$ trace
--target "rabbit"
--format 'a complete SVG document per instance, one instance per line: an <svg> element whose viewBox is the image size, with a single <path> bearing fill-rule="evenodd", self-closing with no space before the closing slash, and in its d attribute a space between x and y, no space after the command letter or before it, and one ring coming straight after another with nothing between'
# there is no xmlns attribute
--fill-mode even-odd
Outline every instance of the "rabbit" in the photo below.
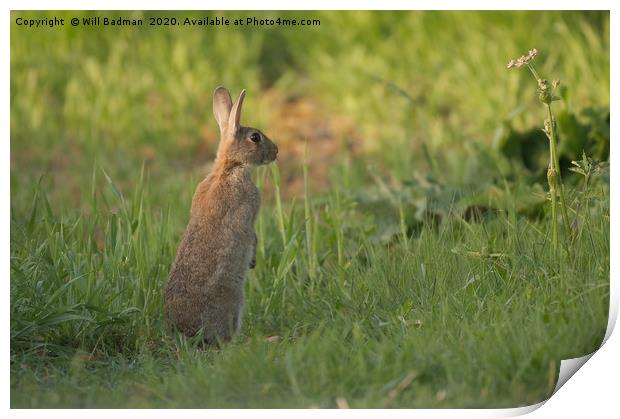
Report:
<svg viewBox="0 0 620 419"><path fill-rule="evenodd" d="M278 147L260 130L240 125L241 110L246 91L242 90L237 101L233 104L228 89L219 86L213 94L213 110L221 135L215 162L209 175L198 185L193 197L189 222L178 248L165 289L165 314L170 330L176 329L187 336L194 336L202 329L203 339L207 344L219 346L219 342L227 342L239 330L244 302L244 283L248 269L255 267L257 238L253 227L260 205L260 194L250 175L250 167L271 163L277 158Z"/></svg>

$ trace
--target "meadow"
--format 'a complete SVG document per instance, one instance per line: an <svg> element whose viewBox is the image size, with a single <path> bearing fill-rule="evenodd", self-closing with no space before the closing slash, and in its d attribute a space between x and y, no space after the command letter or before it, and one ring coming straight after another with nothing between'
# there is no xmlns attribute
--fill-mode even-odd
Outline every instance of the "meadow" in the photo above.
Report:
<svg viewBox="0 0 620 419"><path fill-rule="evenodd" d="M42 30L11 26L11 305L11 407L354 407L518 407L548 398L554 388L561 359L581 356L598 349L606 330L609 294L609 12L12 12L10 18L110 16L127 18L207 16L320 19L320 25L308 27L158 27L126 28L64 27ZM261 128L281 148L277 162L253 172L264 199L257 223L257 265L247 279L245 316L241 333L219 350L205 348L195 339L165 334L162 290L188 217L192 193L209 169L217 147L218 133L211 109L212 92L217 85L227 85L233 95L247 88L243 122ZM559 138L559 164L566 188L571 234L560 224L561 249L553 249L547 179L549 146L543 130L546 115L530 73L506 69L507 62L535 47L540 51L535 67L544 77L561 79L554 108Z"/></svg>

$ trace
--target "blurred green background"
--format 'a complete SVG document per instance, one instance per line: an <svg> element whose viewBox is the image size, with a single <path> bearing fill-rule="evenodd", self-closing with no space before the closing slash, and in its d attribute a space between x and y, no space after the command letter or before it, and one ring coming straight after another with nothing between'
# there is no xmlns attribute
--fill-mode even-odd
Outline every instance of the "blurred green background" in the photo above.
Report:
<svg viewBox="0 0 620 419"><path fill-rule="evenodd" d="M211 111L211 93L217 85L225 85L236 95L243 87L249 91L243 120L261 128L281 145L281 166L292 195L299 193L299 164L303 156L303 143L308 141L314 187L327 187L333 164L343 162L343 153L381 170L409 176L413 168L458 180L480 181L477 144L499 149L512 136L539 129L544 113L538 105L532 78L526 71L506 70L506 62L536 46L541 53L535 64L542 75L562 80L562 101L555 106L574 124L595 124L584 110L595 109L603 126L609 111L609 13L603 12L187 12L12 12L12 18L70 17L119 16L145 19L143 27L80 27L28 28L11 24L11 180L13 204L20 205L22 192L46 174L52 201L76 205L89 182L94 161L104 166L122 187L130 187L143 161L163 192L201 176L217 145L217 132ZM148 16L198 17L320 18L320 27L148 27ZM545 141L534 141L533 148L546 148ZM605 158L609 138L599 155ZM580 143L571 152L580 157ZM356 177L362 184L368 179Z"/></svg>

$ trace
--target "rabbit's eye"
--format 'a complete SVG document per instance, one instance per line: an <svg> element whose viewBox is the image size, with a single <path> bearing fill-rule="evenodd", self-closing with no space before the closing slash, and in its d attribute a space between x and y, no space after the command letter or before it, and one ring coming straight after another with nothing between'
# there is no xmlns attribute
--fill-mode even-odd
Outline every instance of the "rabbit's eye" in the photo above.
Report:
<svg viewBox="0 0 620 419"><path fill-rule="evenodd" d="M260 142L261 138L260 134L259 134L255 132L251 134L250 139L252 142L256 143Z"/></svg>

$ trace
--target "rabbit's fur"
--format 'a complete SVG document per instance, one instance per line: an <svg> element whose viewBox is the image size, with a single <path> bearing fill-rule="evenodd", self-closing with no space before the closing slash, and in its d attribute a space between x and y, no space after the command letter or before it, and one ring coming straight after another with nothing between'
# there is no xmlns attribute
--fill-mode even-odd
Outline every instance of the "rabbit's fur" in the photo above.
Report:
<svg viewBox="0 0 620 419"><path fill-rule="evenodd" d="M278 150L276 145L257 129L240 126L240 115L245 93L244 89L233 106L229 92L224 87L217 87L213 97L213 111L220 130L221 137L216 159L211 173L198 185L193 198L189 222L181 242L165 288L165 308L166 316L170 329L175 328L187 336L194 336L201 328L206 343L213 344L229 340L240 326L244 299L244 283L248 268L255 267L256 237L254 230L254 222L260 206L260 196L257 188L251 180L250 167L275 161Z"/></svg>

